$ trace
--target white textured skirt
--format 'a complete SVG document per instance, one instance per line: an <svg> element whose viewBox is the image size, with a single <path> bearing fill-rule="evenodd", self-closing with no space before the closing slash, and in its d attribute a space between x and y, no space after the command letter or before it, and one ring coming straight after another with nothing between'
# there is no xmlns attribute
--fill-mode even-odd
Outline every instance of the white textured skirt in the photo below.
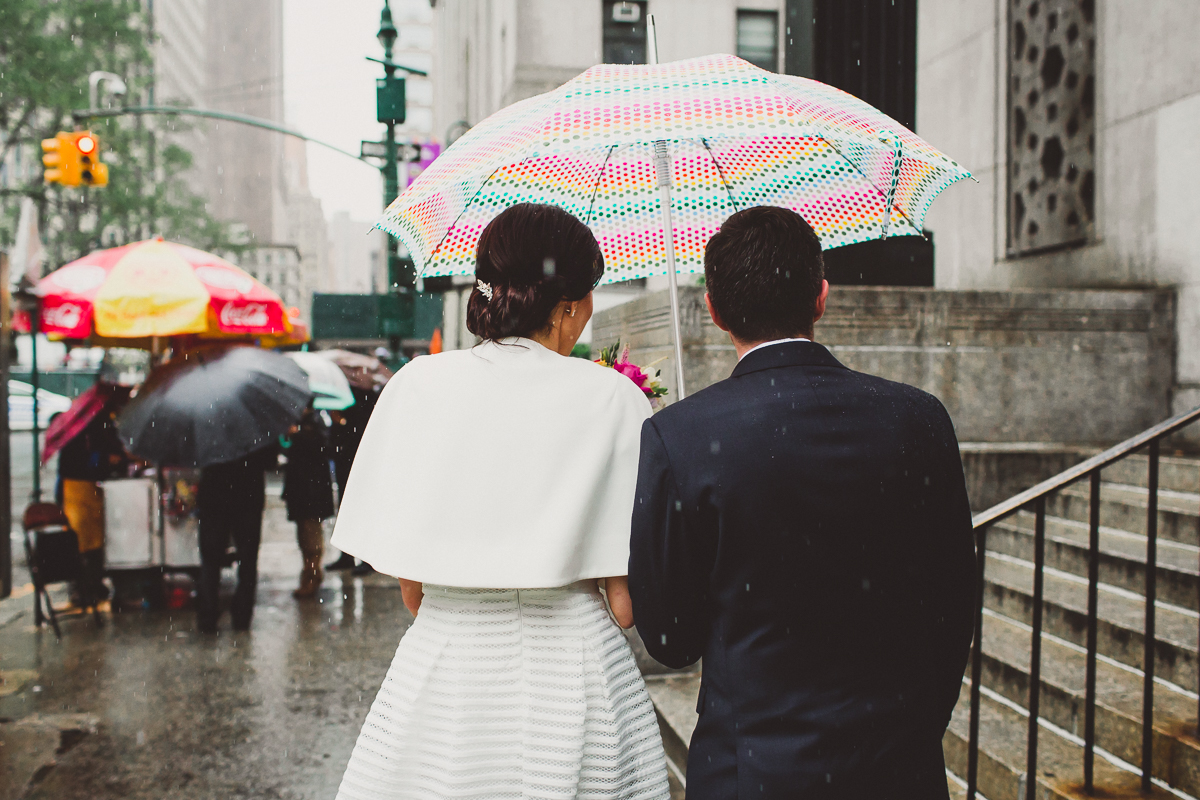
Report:
<svg viewBox="0 0 1200 800"><path fill-rule="evenodd" d="M665 800L669 795L665 758L654 711L631 650L591 580L558 589L488 590L427 586L418 617L403 639L360 733L337 795L339 800L576 798L591 800Z"/></svg>

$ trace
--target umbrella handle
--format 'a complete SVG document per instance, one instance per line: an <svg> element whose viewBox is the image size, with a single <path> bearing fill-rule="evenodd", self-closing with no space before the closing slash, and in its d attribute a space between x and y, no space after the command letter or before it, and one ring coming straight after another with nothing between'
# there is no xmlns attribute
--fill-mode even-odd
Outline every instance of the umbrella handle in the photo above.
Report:
<svg viewBox="0 0 1200 800"><path fill-rule="evenodd" d="M673 221L671 197L671 165L667 150L667 141L659 140L654 143L655 163L660 193L663 216L664 236L667 260L674 347L674 358L676 370L676 399L681 400L686 396L685 391L678 287L673 230Z"/></svg>

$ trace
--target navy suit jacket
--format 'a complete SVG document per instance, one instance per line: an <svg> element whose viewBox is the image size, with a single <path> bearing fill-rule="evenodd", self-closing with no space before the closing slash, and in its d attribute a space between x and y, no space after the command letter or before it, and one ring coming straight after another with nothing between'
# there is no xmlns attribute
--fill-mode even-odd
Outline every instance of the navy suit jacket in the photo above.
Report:
<svg viewBox="0 0 1200 800"><path fill-rule="evenodd" d="M628 575L638 629L650 654L667 666L684 667L704 657L699 722L691 742L687 772L689 800L748 798L948 798L941 740L957 699L972 638L975 559L969 505L957 443L949 417L938 399L916 388L848 370L819 344L791 341L748 353L731 377L666 408L644 423Z"/></svg>

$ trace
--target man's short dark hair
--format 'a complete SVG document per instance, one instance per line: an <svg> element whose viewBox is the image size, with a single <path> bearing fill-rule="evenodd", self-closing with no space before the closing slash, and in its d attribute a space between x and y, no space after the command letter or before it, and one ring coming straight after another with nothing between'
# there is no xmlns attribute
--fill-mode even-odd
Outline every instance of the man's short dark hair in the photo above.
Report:
<svg viewBox="0 0 1200 800"><path fill-rule="evenodd" d="M821 293L824 269L819 239L809 224L797 212L778 207L761 206L745 209L730 216L707 244L704 258L706 287L713 306L734 337L743 342L767 341L812 332L817 301Z"/></svg>

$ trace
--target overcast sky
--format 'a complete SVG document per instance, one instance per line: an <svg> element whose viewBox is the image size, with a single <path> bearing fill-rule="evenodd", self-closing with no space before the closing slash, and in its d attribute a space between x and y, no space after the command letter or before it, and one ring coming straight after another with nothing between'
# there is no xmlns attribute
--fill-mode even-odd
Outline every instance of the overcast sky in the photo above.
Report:
<svg viewBox="0 0 1200 800"><path fill-rule="evenodd" d="M285 113L288 123L306 134L357 154L361 139L382 140L383 126L375 122L374 79L382 74L381 65L365 60L365 56L382 57L382 50L375 37L383 0L343 0L334 4L324 0L284 0L284 59ZM307 146L310 190L320 199L327 219L340 210L349 211L353 218L372 222L381 210L382 179L376 169L311 143Z"/></svg>

